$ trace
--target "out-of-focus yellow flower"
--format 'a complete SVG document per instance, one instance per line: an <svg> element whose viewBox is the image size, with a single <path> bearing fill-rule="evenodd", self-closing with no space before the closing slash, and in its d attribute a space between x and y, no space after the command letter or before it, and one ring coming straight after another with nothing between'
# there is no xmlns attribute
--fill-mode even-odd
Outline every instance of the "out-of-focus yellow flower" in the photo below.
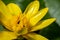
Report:
<svg viewBox="0 0 60 40"><path fill-rule="evenodd" d="M19 8L21 7L17 7L19 6L13 3L8 3L10 4L6 5L0 0L0 20L2 24L3 25L9 30L11 31L9 31L5 30L1 32L0 33L1 37L0 35L0 40L11 40L16 38L21 35L27 39L30 40L49 40L41 35L39 35L33 32L34 31L40 30L46 27L52 23L57 19L54 18L47 19L45 20L41 20L46 14L48 10L48 8L45 8L41 10L39 10L39 4L40 6L39 1L34 1L29 4L23 14L22 13L21 9Z"/></svg>

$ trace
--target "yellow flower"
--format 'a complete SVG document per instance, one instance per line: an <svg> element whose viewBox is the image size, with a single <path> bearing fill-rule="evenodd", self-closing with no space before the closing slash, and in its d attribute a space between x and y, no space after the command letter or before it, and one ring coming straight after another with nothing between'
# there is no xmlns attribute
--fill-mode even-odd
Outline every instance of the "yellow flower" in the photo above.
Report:
<svg viewBox="0 0 60 40"><path fill-rule="evenodd" d="M34 1L29 4L26 9L23 13L23 15L21 10L20 7L17 7L19 6L13 3L8 3L10 4L6 5L0 0L0 23L1 21L2 25L6 26L4 27L8 29L8 30L5 30L1 32L0 33L1 37L0 35L0 40L10 40L15 39L19 36L21 35L22 36L29 40L49 40L41 35L39 35L33 32L34 31L40 30L46 27L52 23L57 19L54 18L47 19L45 20L41 20L46 14L48 10L48 8L45 8L41 10L39 10L39 4L40 6L39 1ZM11 31L8 31L9 29Z"/></svg>

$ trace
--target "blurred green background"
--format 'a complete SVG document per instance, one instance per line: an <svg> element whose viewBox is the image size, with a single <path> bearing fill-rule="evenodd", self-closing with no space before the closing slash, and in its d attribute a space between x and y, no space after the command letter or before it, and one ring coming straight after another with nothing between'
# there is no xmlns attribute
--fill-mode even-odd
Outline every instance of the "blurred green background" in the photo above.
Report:
<svg viewBox="0 0 60 40"><path fill-rule="evenodd" d="M35 32L44 36L50 40L60 40L60 0L38 0L40 3L40 9L47 7L49 8L49 10L47 14L42 20L53 17L57 18L56 19L56 21L50 25L48 27L38 31ZM1 0L7 5L9 3L15 3L19 6L20 6L22 11L24 12L24 11L29 3L35 0ZM26 40L24 38L20 37L19 36L18 40L24 40L22 39ZM0 27L0 31L4 29L1 24Z"/></svg>

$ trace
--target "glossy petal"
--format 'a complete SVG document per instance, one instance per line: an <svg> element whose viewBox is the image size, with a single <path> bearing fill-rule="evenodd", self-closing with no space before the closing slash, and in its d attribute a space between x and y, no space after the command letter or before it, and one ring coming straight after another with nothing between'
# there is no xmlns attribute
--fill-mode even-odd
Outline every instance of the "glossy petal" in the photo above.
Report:
<svg viewBox="0 0 60 40"><path fill-rule="evenodd" d="M3 31L1 32L0 33L0 40L10 40L18 38L17 37L17 35L12 32L7 31Z"/></svg>
<svg viewBox="0 0 60 40"><path fill-rule="evenodd" d="M50 18L52 19L48 19L41 22L40 25L38 25L34 27L31 28L31 31L36 31L42 29L46 27L52 23L57 19L54 18Z"/></svg>
<svg viewBox="0 0 60 40"><path fill-rule="evenodd" d="M0 16L5 16L5 13L8 17L7 18L11 16L10 13L11 13L4 3L0 0L0 13L1 15Z"/></svg>
<svg viewBox="0 0 60 40"><path fill-rule="evenodd" d="M48 40L48 39L40 35L34 33L30 33L24 36L24 37L29 40Z"/></svg>
<svg viewBox="0 0 60 40"><path fill-rule="evenodd" d="M30 3L27 7L24 13L25 15L26 13L26 17L29 19L37 13L39 8L39 1L34 1Z"/></svg>
<svg viewBox="0 0 60 40"><path fill-rule="evenodd" d="M18 16L22 14L22 12L19 6L13 3L8 4L7 6L11 12L12 15L14 16Z"/></svg>
<svg viewBox="0 0 60 40"><path fill-rule="evenodd" d="M17 4L11 3L6 6L9 8L10 11L11 11L12 18L11 21L13 24L15 24L15 27L13 27L14 30L17 31L16 29L17 27L16 26L19 20L22 18L22 12L20 8L18 5L16 5ZM19 27L18 27L19 28ZM19 30L19 29L18 30Z"/></svg>
<svg viewBox="0 0 60 40"><path fill-rule="evenodd" d="M11 13L13 17L13 18L12 22L16 23L18 20L20 15L21 16L22 16L22 12L19 6L13 3L8 4L7 6L11 12Z"/></svg>
<svg viewBox="0 0 60 40"><path fill-rule="evenodd" d="M10 11L9 10L4 3L0 0L0 18L2 22L3 20L11 18Z"/></svg>
<svg viewBox="0 0 60 40"><path fill-rule="evenodd" d="M0 19L3 25L7 28L10 29L9 27L11 26L9 25L11 24L7 22L12 22L10 20L12 17L13 16L9 13L11 13L4 3L0 0ZM8 26L9 26L8 28L7 26Z"/></svg>
<svg viewBox="0 0 60 40"><path fill-rule="evenodd" d="M48 10L48 8L43 8L45 9L40 10L37 15L36 15L30 19L30 22L31 26L37 25L35 24L40 21L46 14Z"/></svg>

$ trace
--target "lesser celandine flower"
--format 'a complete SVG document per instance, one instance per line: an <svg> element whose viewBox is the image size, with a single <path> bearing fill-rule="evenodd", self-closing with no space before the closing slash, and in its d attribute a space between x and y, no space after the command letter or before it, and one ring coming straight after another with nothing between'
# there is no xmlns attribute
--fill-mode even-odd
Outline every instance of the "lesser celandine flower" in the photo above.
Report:
<svg viewBox="0 0 60 40"><path fill-rule="evenodd" d="M32 31L36 31L42 29L46 27L55 21L55 18L45 19L47 20L41 20L46 14L48 10L48 8L45 8L41 10L39 10L39 4L40 6L39 1L34 1L29 4L26 9L23 13L23 15L21 9L20 10L20 6L19 8L16 4L12 3L8 3L10 4L6 5L0 0L0 23L5 26L5 28L9 29L7 30L1 31L0 34L0 40L11 40L15 39L19 36L21 35L22 36L29 40L49 40L41 35L35 33ZM11 31L8 31L9 30Z"/></svg>

